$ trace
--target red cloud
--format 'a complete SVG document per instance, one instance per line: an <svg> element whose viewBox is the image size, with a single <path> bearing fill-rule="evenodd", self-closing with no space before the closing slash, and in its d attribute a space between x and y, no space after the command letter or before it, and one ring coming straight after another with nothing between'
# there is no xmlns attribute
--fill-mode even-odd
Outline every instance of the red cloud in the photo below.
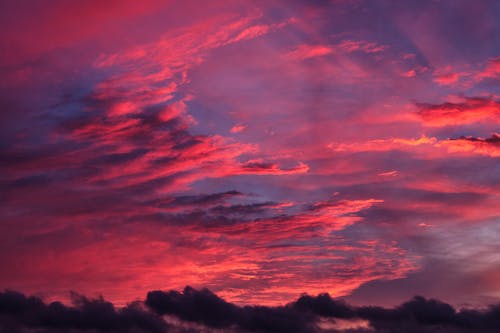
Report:
<svg viewBox="0 0 500 333"><path fill-rule="evenodd" d="M411 150L418 146L435 146L438 140L433 137L422 136L420 139L410 139L398 138L369 140L364 142L348 143L331 143L327 146L334 151L339 152L352 152L375 151L407 150Z"/></svg>
<svg viewBox="0 0 500 333"><path fill-rule="evenodd" d="M489 60L484 71L478 74L479 79L486 78L493 78L497 79L500 78L500 56L499 56Z"/></svg>
<svg viewBox="0 0 500 333"><path fill-rule="evenodd" d="M430 127L439 127L453 125L460 125L489 120L488 121L500 122L500 102L491 98L483 98L477 97L475 98L465 98L463 102L459 103L427 104L422 103L417 105L419 109L418 113L424 125Z"/></svg>
<svg viewBox="0 0 500 333"><path fill-rule="evenodd" d="M232 133L237 133L241 132L245 130L247 126L243 124L238 124L234 126L230 129L231 134Z"/></svg>
<svg viewBox="0 0 500 333"><path fill-rule="evenodd" d="M359 52L358 51L366 53L377 53L382 51L387 47L375 43L363 41L345 40L337 44L327 45L320 44L316 45L302 44L298 46L295 50L287 54L288 58L296 60L303 60L311 58L319 57L331 54Z"/></svg>
<svg viewBox="0 0 500 333"><path fill-rule="evenodd" d="M460 74L458 73L445 73L447 74L443 74L437 75L434 79L434 81L441 85L451 85L455 83L459 80L460 76Z"/></svg>
<svg viewBox="0 0 500 333"><path fill-rule="evenodd" d="M246 154L254 158L259 149L256 145L239 143L221 136L194 136L188 133L189 127L196 122L187 112L186 103L191 99L190 95L172 101L175 95L182 95L178 88L188 80L186 71L196 64L201 63L206 52L217 47L257 37L273 29L281 28L283 24L269 26L252 24L256 17L233 19L221 16L201 23L188 29L171 32L160 40L119 54L103 55L96 63L96 67L116 66L121 69L121 73L100 83L88 98L87 108L89 112L96 115L71 128L70 139L92 145L89 149L97 155L104 151L114 154L123 154L139 149L147 149L146 153L127 161L126 165L120 164L104 168L97 174L88 178L89 184L106 182L114 187L134 186L166 177L174 178L163 191L179 190L202 178L247 174L283 175L307 172L308 166L301 162L296 167L282 168L274 161L242 162L239 157Z"/></svg>
<svg viewBox="0 0 500 333"><path fill-rule="evenodd" d="M382 51L386 49L387 47L383 45L380 45L376 43L363 41L353 40L345 40L338 44L339 48L345 51L351 53L349 52L361 51L367 53L377 53Z"/></svg>
<svg viewBox="0 0 500 333"><path fill-rule="evenodd" d="M477 138L469 136L465 137L461 137L456 139L452 139L440 142L451 152L466 153L470 152L493 157L500 157L500 135L495 133L489 138Z"/></svg>
<svg viewBox="0 0 500 333"><path fill-rule="evenodd" d="M12 265L14 259L2 257L3 262L12 266L17 281L12 281L7 274L1 277L0 282L12 288L20 287L34 292L46 288L41 281L50 281L51 296L63 297L67 288L91 294L100 293L121 304L148 290L163 288L166 284L176 289L186 284L208 286L233 301L246 303L279 304L286 302L306 291L316 293L327 291L337 296L344 295L370 280L400 278L417 267L415 260L394 243L375 240L352 240L333 233L361 220L357 213L379 203L381 200L323 201L303 207L287 204L288 215L281 212L282 205L268 206L271 217L255 220L242 217L229 221L222 216L210 216L211 206L204 206L204 214L197 210L176 215L157 215L156 222L152 216L144 215L144 207L129 205L119 216L130 215L128 227L121 224L119 228L104 227L86 228L68 232L63 242L58 244L57 256L50 254L53 248L42 244L27 244L24 252L17 252L15 260L23 261L24 265ZM104 216L90 212L88 218ZM220 204L221 196L211 205ZM100 232L99 242L93 239ZM101 228L110 232L100 233ZM74 246L75 241L82 246ZM109 219L117 218L110 214Z"/></svg>
<svg viewBox="0 0 500 333"><path fill-rule="evenodd" d="M498 134L494 134L488 139L469 137L462 137L455 139L438 140L437 138L424 136L418 139L408 139L398 138L369 140L364 142L348 143L329 143L328 148L336 152L344 152L348 153L377 151L381 152L397 150L405 151L409 153L422 155L428 158L443 158L443 152L454 154L467 154L465 155L478 154L493 157L499 156ZM394 172L383 173L379 174L385 176L394 174Z"/></svg>
<svg viewBox="0 0 500 333"><path fill-rule="evenodd" d="M333 52L333 50L331 47L323 45L307 45L303 44L305 45L300 45L293 51L287 55L292 59L302 60L310 58L318 57L327 55Z"/></svg>
<svg viewBox="0 0 500 333"><path fill-rule="evenodd" d="M230 174L267 174L272 175L289 174L306 173L310 168L304 163L300 162L297 166L290 168L282 168L278 165L274 163L267 163L259 161L250 161L239 166L235 169L230 171Z"/></svg>

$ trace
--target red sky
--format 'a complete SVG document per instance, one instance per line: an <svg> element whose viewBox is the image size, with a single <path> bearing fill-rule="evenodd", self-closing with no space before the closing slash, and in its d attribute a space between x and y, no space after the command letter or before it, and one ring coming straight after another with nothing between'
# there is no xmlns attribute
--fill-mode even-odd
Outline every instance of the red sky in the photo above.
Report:
<svg viewBox="0 0 500 333"><path fill-rule="evenodd" d="M357 304L395 304L416 294L440 298L455 304L486 304L500 300L500 162L500 4L495 1L217 1L56 1L3 1L0 5L0 200L0 288L37 294L49 299L66 299L71 290L90 295L102 295L119 305L143 297L147 291L206 287L235 304L285 304L303 293L342 296Z"/></svg>

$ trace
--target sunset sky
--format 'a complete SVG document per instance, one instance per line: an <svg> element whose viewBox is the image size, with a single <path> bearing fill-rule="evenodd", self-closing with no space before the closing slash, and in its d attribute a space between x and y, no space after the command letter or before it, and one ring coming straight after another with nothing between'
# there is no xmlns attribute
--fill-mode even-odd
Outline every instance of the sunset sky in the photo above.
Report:
<svg viewBox="0 0 500 333"><path fill-rule="evenodd" d="M186 286L206 288L231 304L277 306L297 300L301 295L326 293L357 305L395 306L417 295L439 299L457 307L500 303L500 1L492 0L350 0L160 1L152 0L74 1L14 0L0 3L0 290L13 290L49 301L68 301L71 291L94 298L100 295L118 307L143 298L152 290L183 290Z"/></svg>

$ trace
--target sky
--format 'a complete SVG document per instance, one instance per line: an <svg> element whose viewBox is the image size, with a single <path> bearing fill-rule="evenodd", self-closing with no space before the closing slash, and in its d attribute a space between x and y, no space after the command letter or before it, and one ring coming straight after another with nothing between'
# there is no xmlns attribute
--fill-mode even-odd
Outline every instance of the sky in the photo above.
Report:
<svg viewBox="0 0 500 333"><path fill-rule="evenodd" d="M369 305L396 307L418 295L443 301L448 307L483 307L500 301L500 1L449 0L401 1L378 0L132 1L19 0L0 3L0 255L0 288L46 301L69 300L72 291L90 298L102 296L118 308L161 289L181 298L192 293L207 293L235 313L253 304L272 309L296 301L303 295L329 294L332 298L343 298L354 307ZM374 319L362 312L360 321ZM253 329L236 321L243 329Z"/></svg>

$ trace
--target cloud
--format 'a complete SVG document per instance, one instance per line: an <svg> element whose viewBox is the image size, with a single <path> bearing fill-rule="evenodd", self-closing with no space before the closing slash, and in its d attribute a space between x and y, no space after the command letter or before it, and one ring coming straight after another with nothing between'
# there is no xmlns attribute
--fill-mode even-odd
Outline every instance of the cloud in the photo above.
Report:
<svg viewBox="0 0 500 333"><path fill-rule="evenodd" d="M25 333L34 331L46 333L53 332L120 332L143 333L189 332L193 333L210 332L214 329L237 333L249 332L276 333L286 332L309 333L385 333L389 332L462 333L492 333L500 330L500 305L492 305L483 309L466 308L457 310L447 303L434 299L428 299L418 296L394 308L386 308L375 305L367 306L357 306L351 305L340 299L335 299L325 293L314 296L305 294L293 302L281 306L237 305L226 301L207 289L198 290L188 286L181 292L173 290L167 291L149 291L144 302L136 301L122 308L115 308L113 304L101 299L89 299L80 295L73 294L72 305L65 305L59 302L45 303L39 298L12 291L0 292L0 329L4 332L16 332Z"/></svg>
<svg viewBox="0 0 500 333"><path fill-rule="evenodd" d="M297 166L289 168L282 168L278 165L274 163L268 163L260 161L249 161L236 168L235 170L231 171L231 173L238 174L267 174L271 175L290 174L305 173L310 169L304 162L299 162Z"/></svg>
<svg viewBox="0 0 500 333"><path fill-rule="evenodd" d="M10 291L0 292L0 331L5 332L47 332L94 332L98 333L105 332L117 332L158 333L167 332L169 325L157 315L148 311L139 302L133 303L121 309L116 309L113 304L101 299L89 299L80 295L72 294L72 306L68 306L58 302L53 302L49 304L44 303L40 298L32 296L28 297L21 293Z"/></svg>
<svg viewBox="0 0 500 333"><path fill-rule="evenodd" d="M350 143L332 143L328 144L328 148L336 152L346 152L350 153L368 151L380 151L403 150L415 150L419 146L435 146L438 141L435 137L428 137L424 135L417 139L396 138L386 139L381 139L369 140L364 142Z"/></svg>
<svg viewBox="0 0 500 333"><path fill-rule="evenodd" d="M326 290L338 294L345 294L367 281L378 278L390 279L400 277L415 268L415 260L399 257L405 253L394 244L387 244L373 240L355 241L336 234L342 230L360 221L357 212L378 204L379 200L329 200L303 205L295 203L263 202L236 204L220 203L205 210L195 207L190 211L180 211L170 215L164 212L156 217L156 225L182 228L182 235L175 241L182 243L184 256L189 256L190 265L178 264L178 268L190 273L189 279L199 285L201 280L233 301L267 304L278 304L295 297L305 290ZM178 283L183 277L169 277L171 283ZM330 271L328 275L322 274L323 269ZM138 221L149 220L138 216Z"/></svg>
<svg viewBox="0 0 500 333"><path fill-rule="evenodd" d="M207 289L199 291L187 286L182 293L175 291L164 292L160 291L152 291L148 293L145 304L158 314L161 315L169 314L178 316L182 320L198 322L211 327L227 327L234 324L238 309L235 305L226 302L218 297Z"/></svg>
<svg viewBox="0 0 500 333"><path fill-rule="evenodd" d="M216 224L241 222L243 214L249 213L253 219L277 215L282 202L257 202L238 191L229 189L189 191L201 181L242 176L292 176L306 173L309 166L292 158L276 157L263 153L257 144L247 143L214 133L208 129L194 128L198 121L192 116L193 96L184 89L189 80L189 71L203 63L209 52L221 47L250 40L281 28L281 24L267 26L256 22L260 14L252 13L243 18L239 13L219 15L184 28L170 28L161 38L100 55L89 70L101 72L69 101L60 97L57 106L61 112L49 110L46 125L33 126L45 130L36 140L12 140L7 149L1 149L2 201L1 214L17 225L10 233L12 242L2 242L1 261L13 264L11 274L1 276L1 284L16 287L23 281L31 291L39 290L40 283L53 284L51 296L60 295L73 286L81 291L108 290L113 300L124 300L129 295L121 294L135 283L135 292L161 286L167 276L151 267L178 267L169 271L169 279L173 285L192 283L198 284L207 279L212 286L223 286L228 275L236 291L244 290L252 269L266 263L265 244L250 244L244 240L243 230L238 229L230 236L200 223L206 221ZM273 269L263 269L270 281ZM183 251L186 260L179 261L178 251ZM255 288L266 294L267 287L263 285ZM36 220L34 228L25 227ZM20 265L14 262L28 262L32 264ZM28 238L34 242L23 243ZM133 248L138 250L126 255Z"/></svg>
<svg viewBox="0 0 500 333"><path fill-rule="evenodd" d="M299 45L292 51L287 54L287 58L294 60L305 60L307 59L325 56L331 54L347 54L355 52L361 52L369 54L378 53L386 49L386 46L377 44L377 43L358 40L344 40L336 44L324 45L320 44L316 45L303 44Z"/></svg>
<svg viewBox="0 0 500 333"><path fill-rule="evenodd" d="M421 155L427 158L437 159L444 157L443 152L450 154L459 154L467 156L476 154L494 157L499 156L499 136L495 132L491 137L486 139L469 136L463 136L458 138L439 140L435 137L428 137L424 135L417 139L396 138L368 140L364 142L348 143L331 143L326 146L334 152L345 153L370 152L404 151L415 155ZM383 176L395 175L395 172L378 173Z"/></svg>
<svg viewBox="0 0 500 333"><path fill-rule="evenodd" d="M500 78L500 56L489 59L485 68L482 72L477 75L479 79L490 78L496 79Z"/></svg>
<svg viewBox="0 0 500 333"><path fill-rule="evenodd" d="M469 136L463 136L455 139L451 139L440 142L451 152L466 152L464 153L470 152L491 157L500 157L500 135L494 132L490 137L486 138L482 138Z"/></svg>
<svg viewBox="0 0 500 333"><path fill-rule="evenodd" d="M416 106L420 109L417 113L421 119L424 126L431 127L438 127L467 124L484 121L498 122L500 111L500 102L492 98L474 97L467 97L462 101L464 102L454 103L449 102L440 104L429 104L421 103Z"/></svg>
<svg viewBox="0 0 500 333"><path fill-rule="evenodd" d="M351 319L357 317L356 309L345 302L341 300L334 300L329 294L325 293L324 294L320 294L316 297L308 295L302 295L298 300L293 303L293 307L301 311L307 312L311 312L319 316L324 317L330 317L347 319Z"/></svg>
<svg viewBox="0 0 500 333"><path fill-rule="evenodd" d="M458 73L447 73L445 74L440 74L436 76L435 75L434 81L441 85L452 85L455 83L459 80L461 75Z"/></svg>
<svg viewBox="0 0 500 333"><path fill-rule="evenodd" d="M236 134L234 133L239 133L245 130L247 126L243 124L237 124L233 126L230 130L231 133Z"/></svg>
<svg viewBox="0 0 500 333"><path fill-rule="evenodd" d="M338 47L343 50L350 53L351 52L361 51L367 53L377 53L382 51L386 49L387 47L383 45L376 44L378 43L355 40L344 40L338 44Z"/></svg>
<svg viewBox="0 0 500 333"><path fill-rule="evenodd" d="M334 51L331 47L323 45L299 45L294 51L290 52L287 56L292 59L303 60L316 57L324 56L332 53Z"/></svg>
<svg viewBox="0 0 500 333"><path fill-rule="evenodd" d="M236 327L241 330L245 331L262 332L313 332L312 319L288 307L245 306L241 307L227 302L211 292L207 289L197 290L187 286L182 293L174 291L165 292L159 291L153 291L148 293L145 304L158 314L163 315L167 314L176 316L183 320L200 323L207 326L217 328L225 328Z"/></svg>

